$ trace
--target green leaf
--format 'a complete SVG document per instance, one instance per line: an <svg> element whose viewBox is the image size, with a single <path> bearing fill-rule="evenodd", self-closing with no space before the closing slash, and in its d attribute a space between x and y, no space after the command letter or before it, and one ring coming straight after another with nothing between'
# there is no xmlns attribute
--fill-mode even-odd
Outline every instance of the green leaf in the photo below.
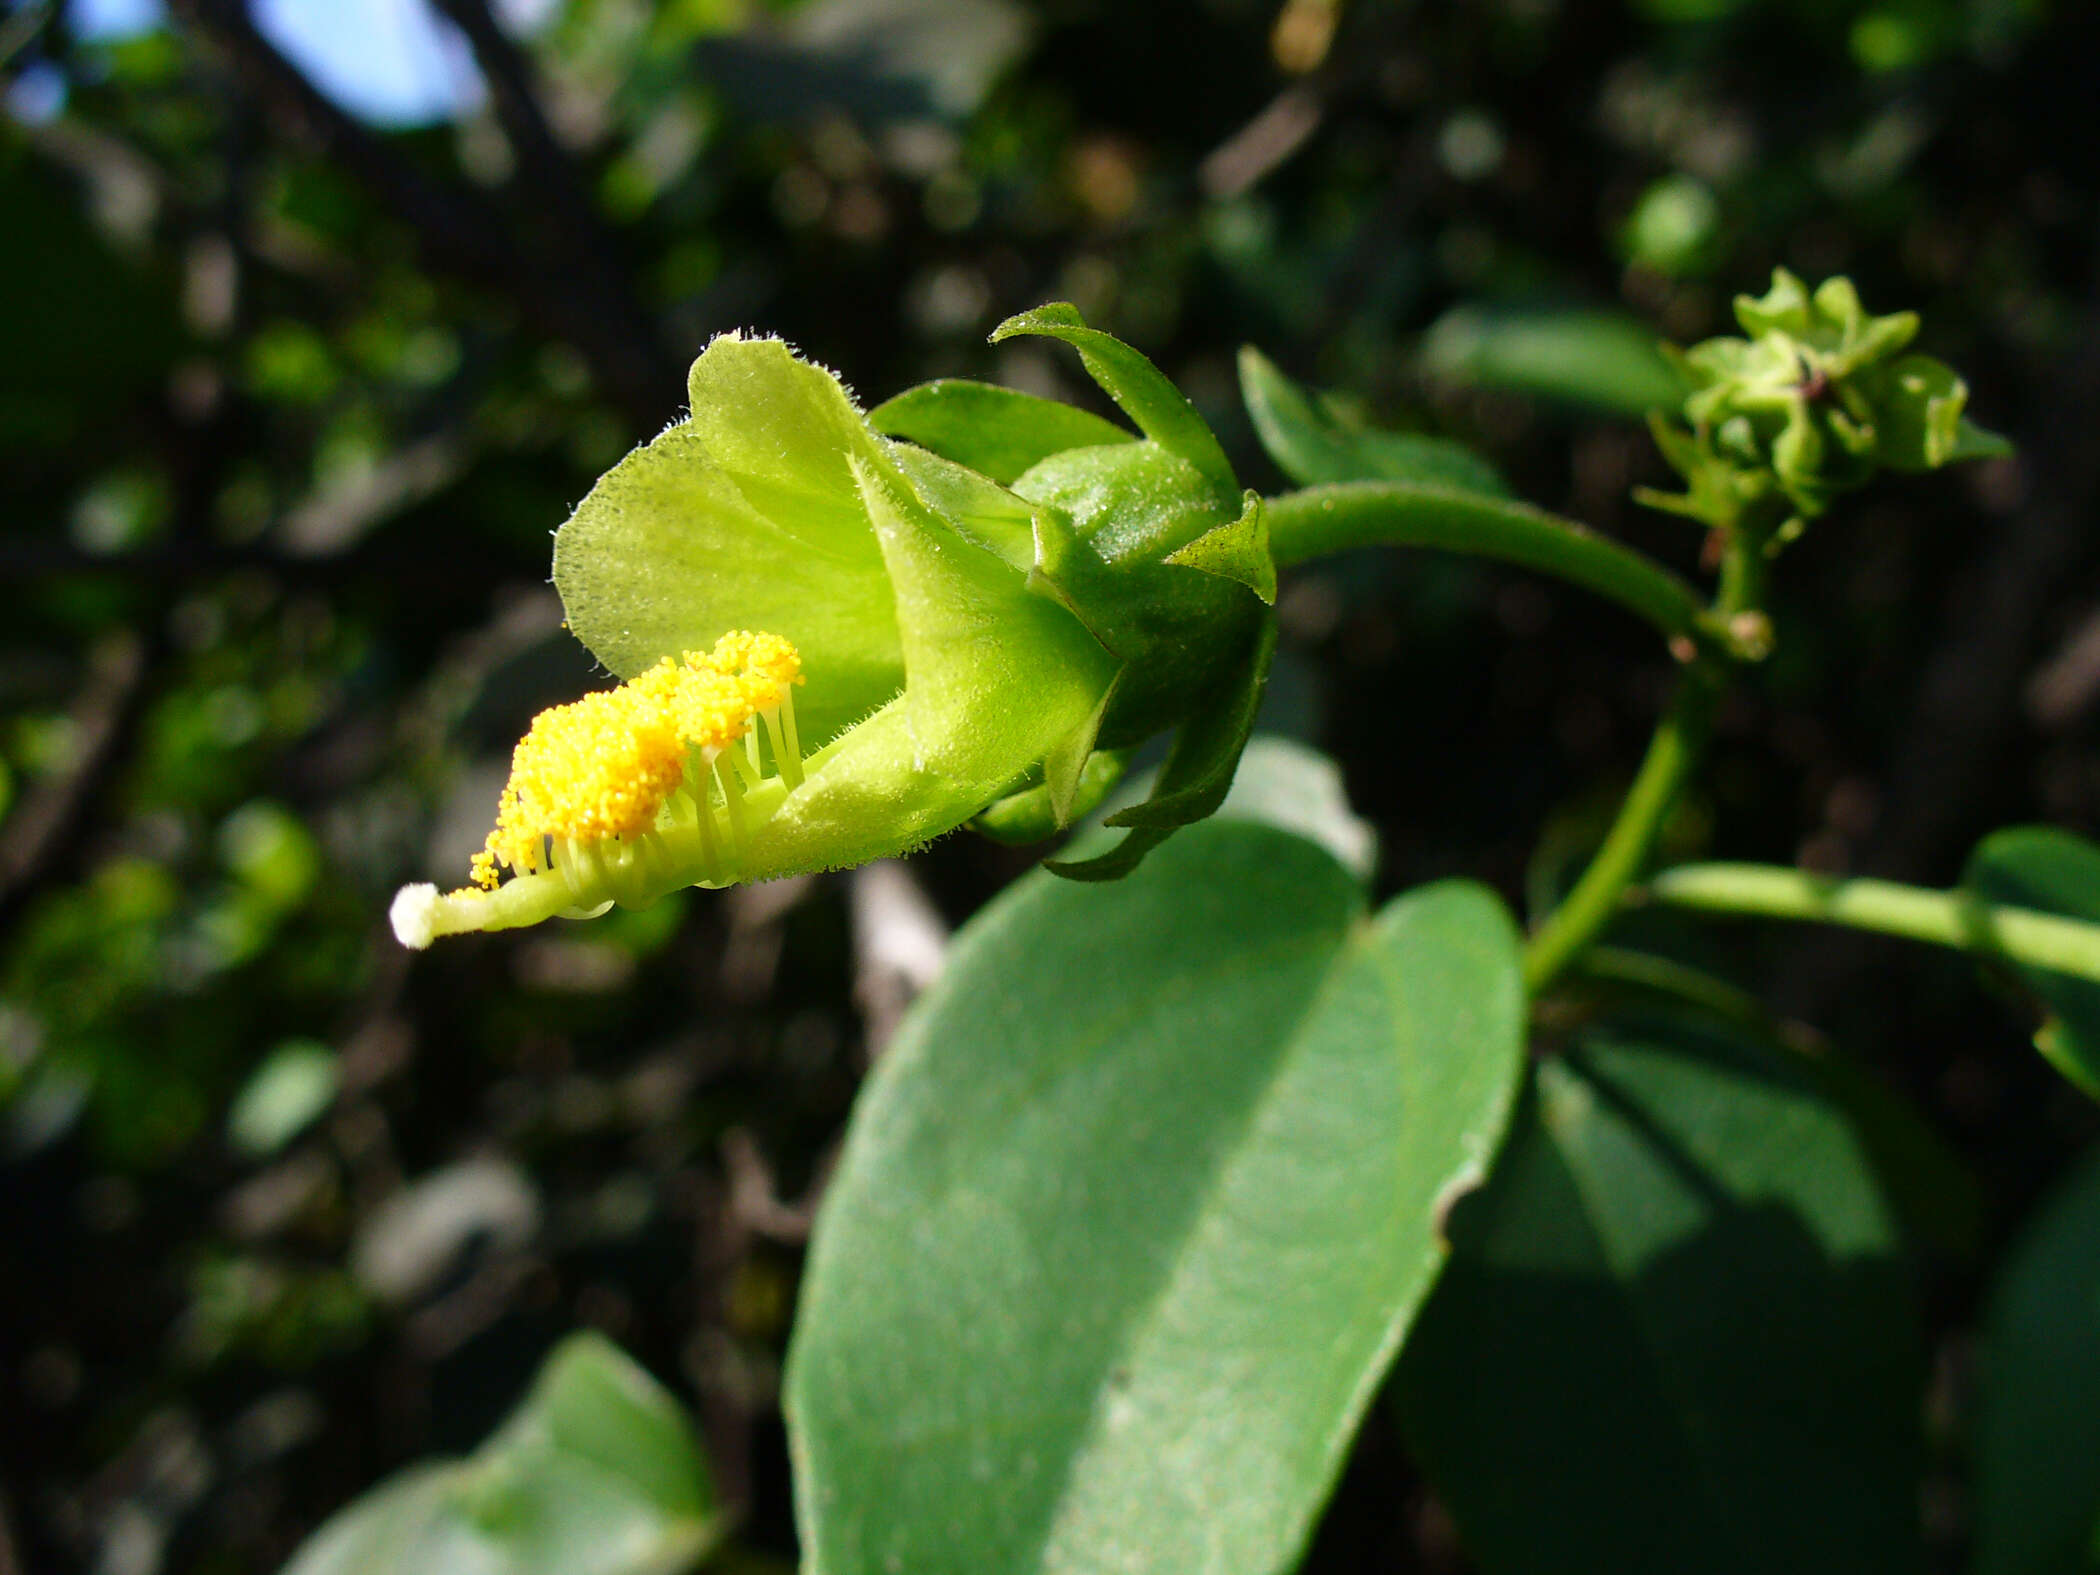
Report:
<svg viewBox="0 0 2100 1575"><path fill-rule="evenodd" d="M1449 379L1544 397L1558 402L1638 417L1655 408L1677 409L1685 394L1683 381L1658 349L1652 329L1626 314L1592 310L1487 310L1459 307L1431 326L1421 349L1427 370Z"/></svg>
<svg viewBox="0 0 2100 1575"><path fill-rule="evenodd" d="M569 1338L550 1356L526 1398L502 1428L465 1461L425 1463L404 1471L337 1513L296 1552L283 1575L667 1575L690 1568L718 1541L724 1524L706 1465L677 1403L632 1361L599 1335L583 1334Z"/></svg>
<svg viewBox="0 0 2100 1575"><path fill-rule="evenodd" d="M1040 460L1067 449L1135 441L1130 433L1089 411L1015 390L965 379L942 379L913 387L878 406L868 415L872 427L890 436L904 439L1007 485Z"/></svg>
<svg viewBox="0 0 2100 1575"><path fill-rule="evenodd" d="M2036 1214L2009 1257L1986 1312L1977 1446L1975 1571L1977 1575L2077 1575L2100 1566L2100 1248L2100 1150L2094 1150Z"/></svg>
<svg viewBox="0 0 2100 1575"><path fill-rule="evenodd" d="M2100 921L2100 848L2068 831L2032 825L2002 830L1985 839L1971 854L1962 884L1990 901L2088 921ZM2100 984L2033 967L2018 967L2017 974L2047 1008L2050 1014L2034 1040L2038 1049L2064 1077L2092 1097L2100 1100Z"/></svg>
<svg viewBox="0 0 2100 1575"><path fill-rule="evenodd" d="M1793 1059L1848 1119L1913 1253L1939 1255L1967 1267L1981 1255L1986 1221L1981 1184L1956 1147L1937 1131L1925 1113L1839 1045L1774 1016L1761 1000L1727 981L1660 952L1607 946L1591 948L1576 964L1581 973L1609 988L1645 993L1675 1008L1689 1005L1702 1014L1719 1017Z"/></svg>
<svg viewBox="0 0 2100 1575"><path fill-rule="evenodd" d="M1480 1173L1503 1127L1521 1064L1523 1003L1514 929L1491 894L1454 883L1414 893L1367 921L1358 882L1315 845L1259 824L1212 822L1183 833L1126 883L1096 890L1031 876L974 919L865 1089L813 1245L786 1382L806 1570L815 1575L1117 1571L1121 1575L1261 1575L1290 1566L1337 1472L1356 1424L1441 1260L1437 1200Z"/></svg>
<svg viewBox="0 0 2100 1575"><path fill-rule="evenodd" d="M1186 397L1140 352L1103 331L1088 327L1075 307L1062 303L1049 303L1005 320L989 337L994 344L1014 336L1037 335L1057 339L1076 348L1090 376L1117 403L1147 437L1194 466L1210 486L1220 506L1237 508L1241 491L1217 439Z"/></svg>
<svg viewBox="0 0 2100 1575"><path fill-rule="evenodd" d="M1369 884L1379 859L1376 828L1352 811L1340 770L1330 758L1303 743L1277 736L1255 736L1242 754L1228 794L1216 813L1223 818L1255 821L1286 830L1319 844L1360 880Z"/></svg>
<svg viewBox="0 0 2100 1575"><path fill-rule="evenodd" d="M1935 1252L1965 1267L1979 1260L1987 1215L1981 1185L1960 1151L1940 1134L1914 1102L1893 1089L1844 1051L1827 1047L1808 1058L1805 1067L1818 1086L1847 1117L1912 1250Z"/></svg>
<svg viewBox="0 0 2100 1575"><path fill-rule="evenodd" d="M1802 1071L1751 1039L1661 1016L1633 1027L1589 1030L1562 1055L1546 1060L1489 1185L1452 1213L1453 1259L1408 1343L1395 1385L1403 1428L1485 1575L1597 1570L1622 1575L1862 1574L1918 1568L1915 1333L1892 1226L1846 1119Z"/></svg>
<svg viewBox="0 0 2100 1575"><path fill-rule="evenodd" d="M1240 351L1239 370L1243 399L1263 446L1280 470L1301 486L1364 480L1406 481L1506 498L1508 487L1494 468L1463 445L1447 439L1345 426L1332 412L1315 405L1305 391L1251 345Z"/></svg>

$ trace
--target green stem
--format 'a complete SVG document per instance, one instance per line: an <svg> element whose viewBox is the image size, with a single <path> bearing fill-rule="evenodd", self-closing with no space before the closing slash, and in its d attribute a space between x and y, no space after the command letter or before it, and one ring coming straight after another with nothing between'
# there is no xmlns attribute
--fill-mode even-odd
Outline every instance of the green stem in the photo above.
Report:
<svg viewBox="0 0 2100 1575"><path fill-rule="evenodd" d="M1641 873L1669 811L1698 760L1719 683L1717 675L1701 667L1686 674L1671 705L1652 738L1642 766L1603 844L1575 886L1530 937L1525 952L1526 985L1535 998L1602 929L1616 910L1625 891Z"/></svg>
<svg viewBox="0 0 2100 1575"><path fill-rule="evenodd" d="M1652 899L1681 907L1726 914L1774 917L1836 924L1931 943L2100 983L2100 925L2020 908L1992 904L1970 893L1933 891L1880 880L1823 877L1781 867L1728 863L1683 865L1658 875L1646 889Z"/></svg>
<svg viewBox="0 0 2100 1575"><path fill-rule="evenodd" d="M1575 523L1520 503L1446 487L1396 482L1355 482L1317 486L1264 501L1273 557L1280 568L1341 550L1377 545L1447 550L1497 559L1561 578L1606 597L1648 621L1670 639L1708 645L1726 641L1722 629L1710 620L1693 585L1629 549Z"/></svg>
<svg viewBox="0 0 2100 1575"><path fill-rule="evenodd" d="M1600 849L1560 905L1535 929L1525 948L1526 983L1534 999L1596 938L1617 910L1627 889L1641 874L1680 791L1698 763L1714 707L1725 685L1725 672L1709 658L1689 668L1654 735L1638 775ZM1741 523L1729 535L1711 618L1725 629L1736 616L1759 608L1766 560L1762 533Z"/></svg>

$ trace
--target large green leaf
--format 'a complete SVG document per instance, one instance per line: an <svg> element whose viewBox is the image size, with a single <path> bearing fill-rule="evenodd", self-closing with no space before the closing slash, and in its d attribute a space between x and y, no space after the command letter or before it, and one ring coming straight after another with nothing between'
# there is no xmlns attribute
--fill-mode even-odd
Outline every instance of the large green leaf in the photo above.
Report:
<svg viewBox="0 0 2100 1575"><path fill-rule="evenodd" d="M1608 1571L1616 1575L1841 1575L1918 1568L1915 1336L1893 1229L1858 1143L1840 1112L1799 1068L1735 1033L1659 1017L1622 1030L1594 1029L1544 1063L1488 1187L1453 1211L1453 1259L1407 1345L1396 1386L1403 1426L1481 1569L1491 1575Z"/></svg>
<svg viewBox="0 0 2100 1575"><path fill-rule="evenodd" d="M421 1464L383 1483L334 1516L294 1555L283 1575L669 1575L693 1565L716 1542L724 1525L705 1463L680 1408L648 1375L605 1339L589 1334L571 1337L549 1358L526 1398L501 1429L466 1460Z"/></svg>
<svg viewBox="0 0 2100 1575"><path fill-rule="evenodd" d="M865 1091L813 1245L786 1388L807 1569L814 1575L1048 1572L1256 1575L1288 1567L1327 1493L1360 1416L1445 1254L1436 1229L1439 1199L1480 1174L1504 1126L1521 1065L1522 993L1513 926L1491 894L1456 883L1414 893L1368 919L1358 883L1317 845L1258 823L1209 821L1180 834L1125 883L1092 888L1031 876L974 920Z"/></svg>
<svg viewBox="0 0 2100 1575"><path fill-rule="evenodd" d="M1976 1492L1976 1575L2079 1575L2100 1568L2100 1149L2095 1152L2041 1210L2010 1257L1987 1311Z"/></svg>
<svg viewBox="0 0 2100 1575"><path fill-rule="evenodd" d="M1991 901L2085 920L2100 921L2100 847L2071 833L2042 825L2004 829L1985 839L1972 854L1964 875L1964 885ZM2051 1014L2036 1037L2036 1047L2064 1076L2094 1098L2100 1098L2100 984L2026 966L2018 973Z"/></svg>

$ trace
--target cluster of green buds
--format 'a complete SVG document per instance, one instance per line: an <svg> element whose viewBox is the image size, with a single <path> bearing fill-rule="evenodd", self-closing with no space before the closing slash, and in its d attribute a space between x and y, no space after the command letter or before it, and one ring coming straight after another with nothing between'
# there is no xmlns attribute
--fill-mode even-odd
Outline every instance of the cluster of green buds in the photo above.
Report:
<svg viewBox="0 0 2100 1575"><path fill-rule="evenodd" d="M1780 268L1764 298L1737 297L1734 310L1746 337L1719 337L1671 354L1688 386L1683 425L1659 412L1650 421L1662 453L1688 484L1682 495L1640 491L1642 502L1701 521L1720 532L1758 528L1769 551L1790 541L1839 496L1865 485L1881 470L1917 471L2011 452L2008 444L1965 418L1966 385L1952 369L1932 357L1904 353L1919 329L1916 313L1869 316L1849 278L1833 277L1811 291L1794 275Z"/></svg>
<svg viewBox="0 0 2100 1575"><path fill-rule="evenodd" d="M1039 335L1068 344L1137 432L1077 408L988 384L953 379L919 386L863 415L838 379L769 338L717 337L691 368L689 416L606 474L555 537L554 573L571 629L623 684L543 714L517 750L490 841L461 890L404 887L391 915L404 944L647 903L684 886L719 886L844 866L908 851L969 821L1008 841L1041 839L1101 801L1133 746L1170 728L1176 737L1149 798L1109 817L1125 836L1093 859L1051 866L1079 879L1120 876L1173 830L1218 808L1248 736L1274 644L1275 573L1259 496L1240 488L1215 437L1181 393L1144 357L1059 304L1009 319L992 338Z"/></svg>

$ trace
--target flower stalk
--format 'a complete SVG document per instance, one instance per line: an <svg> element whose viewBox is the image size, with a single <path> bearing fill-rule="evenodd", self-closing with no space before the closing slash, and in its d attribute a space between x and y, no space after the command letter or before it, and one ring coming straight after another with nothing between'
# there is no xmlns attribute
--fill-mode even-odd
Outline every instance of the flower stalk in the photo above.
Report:
<svg viewBox="0 0 2100 1575"><path fill-rule="evenodd" d="M1776 918L1837 925L1923 942L2100 983L2100 925L1988 901L1971 892L1930 890L1877 879L1826 877L1784 867L1719 862L1677 866L1656 876L1640 892L1643 897L1666 905L1722 915Z"/></svg>

